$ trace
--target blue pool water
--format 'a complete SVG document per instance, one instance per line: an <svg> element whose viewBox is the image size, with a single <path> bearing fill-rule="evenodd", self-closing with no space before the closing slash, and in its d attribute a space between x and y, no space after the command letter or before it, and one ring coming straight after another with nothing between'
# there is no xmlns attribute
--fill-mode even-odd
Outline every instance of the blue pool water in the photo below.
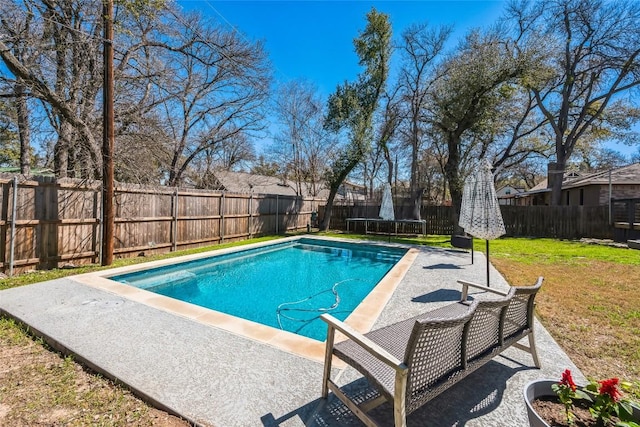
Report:
<svg viewBox="0 0 640 427"><path fill-rule="evenodd" d="M404 249L310 239L299 239L293 241L240 251L223 255L110 277L114 280L170 297L322 341L326 338L326 324L319 319L320 314L327 312L343 321L405 253Z"/></svg>

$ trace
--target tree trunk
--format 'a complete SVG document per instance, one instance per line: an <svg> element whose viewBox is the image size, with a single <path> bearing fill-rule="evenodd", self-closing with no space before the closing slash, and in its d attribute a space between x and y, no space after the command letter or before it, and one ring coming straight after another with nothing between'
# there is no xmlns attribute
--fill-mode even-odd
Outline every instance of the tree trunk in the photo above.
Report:
<svg viewBox="0 0 640 427"><path fill-rule="evenodd" d="M549 173L548 179L552 179L551 187L552 191L551 198L551 206L558 206L562 205L562 187L564 174L566 167L566 156L559 154L557 156L557 162L554 170L550 170Z"/></svg>
<svg viewBox="0 0 640 427"><path fill-rule="evenodd" d="M30 175L30 127L28 110L27 105L27 98L23 84L19 82L15 86L17 116L20 144L20 169L22 175Z"/></svg>
<svg viewBox="0 0 640 427"><path fill-rule="evenodd" d="M330 193L328 197L325 209L325 213L321 223L319 227L320 231L327 231L329 228L332 211L335 197L337 193L338 187L334 187L336 188L331 188Z"/></svg>
<svg viewBox="0 0 640 427"><path fill-rule="evenodd" d="M411 129L411 138L412 142L411 161L410 191L411 197L411 210L409 219L421 220L421 215L420 211L422 203L422 195L424 191L424 187L420 184L420 180L418 162L419 140L417 119L418 115L414 113L412 118Z"/></svg>
<svg viewBox="0 0 640 427"><path fill-rule="evenodd" d="M387 149L383 151L385 159L387 163L388 167L387 182L391 185L393 185L394 179L394 162L392 158L388 149Z"/></svg>
<svg viewBox="0 0 640 427"><path fill-rule="evenodd" d="M422 196L425 188L418 188L411 190L411 211L408 219L420 220L421 216Z"/></svg>
<svg viewBox="0 0 640 427"><path fill-rule="evenodd" d="M69 161L69 149L71 132L70 125L62 119L58 132L58 139L54 148L54 166L55 176L58 178L64 178L68 177Z"/></svg>
<svg viewBox="0 0 640 427"><path fill-rule="evenodd" d="M463 188L463 184L460 178L459 165L460 167L460 155L458 149L460 145L460 139L454 134L448 134L448 158L444 168L446 179L447 180L452 201L452 221L454 225L454 234L459 234L462 230L458 223L459 221L459 214L461 205Z"/></svg>

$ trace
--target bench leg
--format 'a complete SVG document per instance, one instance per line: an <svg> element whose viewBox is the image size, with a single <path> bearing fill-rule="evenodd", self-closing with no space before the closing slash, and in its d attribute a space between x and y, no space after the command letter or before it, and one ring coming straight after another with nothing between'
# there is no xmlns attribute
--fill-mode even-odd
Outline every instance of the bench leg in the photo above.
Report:
<svg viewBox="0 0 640 427"><path fill-rule="evenodd" d="M532 357L536 368L541 368L541 364L538 356L536 347L535 342L535 337L533 329L532 329L529 335L529 346Z"/></svg>
<svg viewBox="0 0 640 427"><path fill-rule="evenodd" d="M395 382L394 405L394 427L406 427L406 394L407 378L406 371L402 372L396 372Z"/></svg>
<svg viewBox="0 0 640 427"><path fill-rule="evenodd" d="M528 334L529 345L528 347L518 342L513 344L514 347L524 351L529 352L532 356L534 364L536 368L540 368L541 364L538 356L537 351L535 344L535 336L533 330Z"/></svg>
<svg viewBox="0 0 640 427"><path fill-rule="evenodd" d="M328 383L331 372L332 358L333 357L332 353L335 333L335 329L329 324L328 329L325 352L324 368L323 372L322 387L322 393L321 395L325 400L328 396Z"/></svg>

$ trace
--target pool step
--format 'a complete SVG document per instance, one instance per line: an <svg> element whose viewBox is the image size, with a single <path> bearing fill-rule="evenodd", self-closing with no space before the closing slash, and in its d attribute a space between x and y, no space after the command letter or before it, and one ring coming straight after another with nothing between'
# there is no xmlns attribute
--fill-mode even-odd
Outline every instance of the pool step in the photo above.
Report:
<svg viewBox="0 0 640 427"><path fill-rule="evenodd" d="M132 284L136 287L143 289L147 289L152 288L160 284L165 285L196 277L196 276L193 272L185 270L181 270L172 272L165 273L160 276L156 274L153 274L148 277L144 278L136 278L136 280L131 282L131 283L125 280L124 283Z"/></svg>

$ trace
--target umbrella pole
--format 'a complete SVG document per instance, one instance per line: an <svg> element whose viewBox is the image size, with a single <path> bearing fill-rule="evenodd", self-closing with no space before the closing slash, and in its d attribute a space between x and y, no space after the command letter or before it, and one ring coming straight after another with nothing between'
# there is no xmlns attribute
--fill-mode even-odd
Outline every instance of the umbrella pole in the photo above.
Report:
<svg viewBox="0 0 640 427"><path fill-rule="evenodd" d="M471 263L474 264L474 239L472 235L471 236Z"/></svg>
<svg viewBox="0 0 640 427"><path fill-rule="evenodd" d="M486 273L487 283L487 287L490 287L490 281L489 283L490 273L489 254L489 240L486 240Z"/></svg>

